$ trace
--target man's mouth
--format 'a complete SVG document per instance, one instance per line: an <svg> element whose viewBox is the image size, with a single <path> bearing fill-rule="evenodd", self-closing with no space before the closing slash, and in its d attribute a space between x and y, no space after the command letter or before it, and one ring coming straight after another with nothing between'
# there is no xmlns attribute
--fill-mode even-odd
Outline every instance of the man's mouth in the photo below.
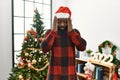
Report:
<svg viewBox="0 0 120 80"><path fill-rule="evenodd" d="M60 27L60 29L65 29L65 27Z"/></svg>

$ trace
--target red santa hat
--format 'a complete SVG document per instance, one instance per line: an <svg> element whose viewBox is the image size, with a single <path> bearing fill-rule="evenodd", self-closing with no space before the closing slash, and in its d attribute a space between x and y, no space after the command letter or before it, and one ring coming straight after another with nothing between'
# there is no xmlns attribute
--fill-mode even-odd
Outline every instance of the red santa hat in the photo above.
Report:
<svg viewBox="0 0 120 80"><path fill-rule="evenodd" d="M67 7L62 6L56 11L55 16L58 18L67 18L71 17L71 12L69 8Z"/></svg>

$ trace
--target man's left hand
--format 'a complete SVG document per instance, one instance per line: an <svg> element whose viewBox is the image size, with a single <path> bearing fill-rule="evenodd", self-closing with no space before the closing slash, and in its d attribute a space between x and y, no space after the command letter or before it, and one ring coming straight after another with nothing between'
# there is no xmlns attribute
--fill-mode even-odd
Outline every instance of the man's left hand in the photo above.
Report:
<svg viewBox="0 0 120 80"><path fill-rule="evenodd" d="M68 32L71 32L72 30L72 24L70 16L68 19Z"/></svg>

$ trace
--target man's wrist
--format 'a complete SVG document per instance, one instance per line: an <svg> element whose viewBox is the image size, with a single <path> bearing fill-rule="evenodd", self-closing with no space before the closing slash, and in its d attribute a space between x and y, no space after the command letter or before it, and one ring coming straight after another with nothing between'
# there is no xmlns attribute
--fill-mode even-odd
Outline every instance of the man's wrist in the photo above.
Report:
<svg viewBox="0 0 120 80"><path fill-rule="evenodd" d="M74 32L74 29L73 29L69 32Z"/></svg>

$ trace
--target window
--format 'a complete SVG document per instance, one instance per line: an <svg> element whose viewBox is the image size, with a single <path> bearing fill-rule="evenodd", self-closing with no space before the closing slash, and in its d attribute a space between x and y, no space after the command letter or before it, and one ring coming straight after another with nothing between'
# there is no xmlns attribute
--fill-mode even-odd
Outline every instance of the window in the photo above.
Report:
<svg viewBox="0 0 120 80"><path fill-rule="evenodd" d="M32 28L31 24L33 24L34 9L35 10L37 8L39 12L40 13L42 18L44 18L43 20L45 27L45 29L49 29L51 25L51 20L52 22L51 17L52 19L51 12L52 11L51 6L52 0L12 0L12 28L13 32L12 30L13 34L13 63L14 63L18 62L16 60L16 55L20 53L21 48L22 49L21 45L22 47L22 43L27 30L30 30L31 26ZM14 67L14 64L13 65Z"/></svg>

